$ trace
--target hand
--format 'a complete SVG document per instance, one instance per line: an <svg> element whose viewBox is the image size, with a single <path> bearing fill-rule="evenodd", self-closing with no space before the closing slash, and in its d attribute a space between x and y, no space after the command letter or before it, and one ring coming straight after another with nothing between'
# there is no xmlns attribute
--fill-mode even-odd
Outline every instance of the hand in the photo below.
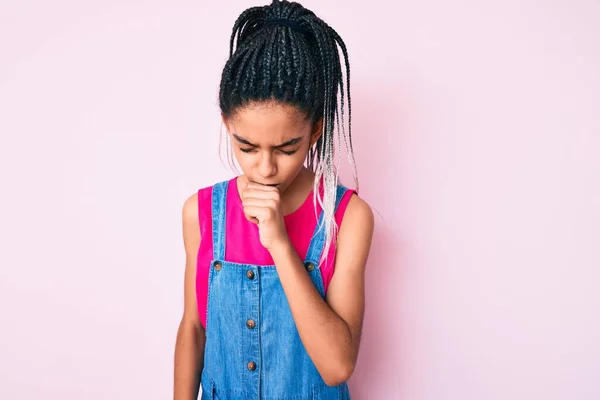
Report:
<svg viewBox="0 0 600 400"><path fill-rule="evenodd" d="M249 221L258 225L261 244L270 252L276 245L290 241L285 226L281 206L281 200L278 188L245 181L241 195L244 214Z"/></svg>

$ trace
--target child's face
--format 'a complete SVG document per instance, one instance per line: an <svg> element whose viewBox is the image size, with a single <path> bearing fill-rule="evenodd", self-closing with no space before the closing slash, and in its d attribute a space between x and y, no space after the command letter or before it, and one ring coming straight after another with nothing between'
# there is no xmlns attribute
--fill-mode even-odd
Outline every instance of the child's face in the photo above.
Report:
<svg viewBox="0 0 600 400"><path fill-rule="evenodd" d="M239 110L229 119L223 119L230 135L235 156L245 176L251 181L267 185L277 186L281 192L285 191L301 170L310 147L317 141L322 131L322 120L313 126L298 109L292 106L273 103L267 104L262 103L244 107Z"/></svg>

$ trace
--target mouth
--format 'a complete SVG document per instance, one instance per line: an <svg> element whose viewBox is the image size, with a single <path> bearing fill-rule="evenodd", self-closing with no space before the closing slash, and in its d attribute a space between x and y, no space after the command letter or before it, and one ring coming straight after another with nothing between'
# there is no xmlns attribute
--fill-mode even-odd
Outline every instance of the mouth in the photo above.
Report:
<svg viewBox="0 0 600 400"><path fill-rule="evenodd" d="M279 183L271 184L266 184L259 182L255 181L251 181L254 183L256 183L264 186L277 187L281 185Z"/></svg>

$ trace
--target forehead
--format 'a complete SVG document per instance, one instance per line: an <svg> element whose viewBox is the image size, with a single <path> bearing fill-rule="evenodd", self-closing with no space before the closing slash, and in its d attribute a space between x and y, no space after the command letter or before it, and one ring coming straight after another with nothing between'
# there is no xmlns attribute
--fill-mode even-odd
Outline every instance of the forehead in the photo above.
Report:
<svg viewBox="0 0 600 400"><path fill-rule="evenodd" d="M310 126L310 122L304 117L306 116L294 106L275 103L255 103L246 106L237 111L228 121L231 126L231 132L248 140L258 142L263 141L272 142L270 141L278 142L288 138L294 138L305 132Z"/></svg>

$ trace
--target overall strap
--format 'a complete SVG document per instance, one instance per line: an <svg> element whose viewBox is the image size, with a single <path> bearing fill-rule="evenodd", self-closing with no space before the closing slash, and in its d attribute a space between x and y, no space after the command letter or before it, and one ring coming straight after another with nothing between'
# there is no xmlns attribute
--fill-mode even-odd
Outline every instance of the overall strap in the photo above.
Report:
<svg viewBox="0 0 600 400"><path fill-rule="evenodd" d="M319 269L319 262L326 240L326 236L324 220L324 212L322 209L310 243L306 258L307 261L313 261ZM342 199L348 188L340 184L338 184L336 192L336 198L334 212L334 216Z"/></svg>
<svg viewBox="0 0 600 400"><path fill-rule="evenodd" d="M212 208L212 229L213 251L213 260L224 260L225 256L226 230L226 207L227 201L228 181L223 181L214 185L212 189L212 198L211 202Z"/></svg>

